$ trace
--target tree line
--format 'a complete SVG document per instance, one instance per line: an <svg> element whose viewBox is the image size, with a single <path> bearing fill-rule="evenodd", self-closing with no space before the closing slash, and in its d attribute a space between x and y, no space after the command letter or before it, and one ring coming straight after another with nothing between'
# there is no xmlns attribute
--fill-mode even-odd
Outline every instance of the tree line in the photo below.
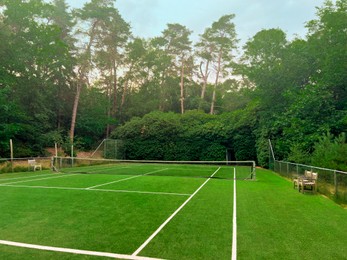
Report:
<svg viewBox="0 0 347 260"><path fill-rule="evenodd" d="M278 158L302 162L309 162L322 143L339 144L331 151L337 156L346 153L346 143L343 133L347 128L347 62L347 0L327 1L317 9L316 18L306 23L307 35L303 40L299 37L289 40L281 28L264 29L258 32L239 49L233 13L221 17L202 32L194 44L190 38L192 31L185 26L177 23L168 24L159 36L147 39L135 37L128 22L124 21L113 0L91 0L81 8L71 9L64 0L55 0L48 3L41 0L0 0L0 157L9 157L8 139L13 139L16 144L16 153L18 157L44 154L44 147L52 146L56 142L67 147L72 143L81 149L92 149L102 138L109 137L135 140L128 152L131 157L153 157L156 149L141 133L145 126L153 132L150 136L161 139L156 133L163 133L164 129L176 134L168 145L174 151L183 145L194 151L190 158L218 159L225 156L226 148L235 159L256 159L262 166L267 164L267 139L273 140ZM146 141L153 154L136 154L135 143L146 150ZM147 125L146 120L154 117L159 122L164 121L168 126ZM210 157L206 157L201 151L202 147ZM172 158L163 152L162 158Z"/></svg>

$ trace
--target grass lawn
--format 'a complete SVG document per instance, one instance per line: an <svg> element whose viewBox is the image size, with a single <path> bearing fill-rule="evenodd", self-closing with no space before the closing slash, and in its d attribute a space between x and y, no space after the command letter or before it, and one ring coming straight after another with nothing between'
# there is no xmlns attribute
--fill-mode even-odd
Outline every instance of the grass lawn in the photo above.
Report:
<svg viewBox="0 0 347 260"><path fill-rule="evenodd" d="M216 172L218 166L156 165L120 165L115 169L105 166L99 168L99 174L55 174L51 172L0 174L0 240L12 241L39 245L132 255L165 221L169 220L137 255L146 257L172 259L231 259L232 241L233 191L232 167L222 167ZM292 188L291 183L270 171L257 168L257 181L237 181L237 259L346 259L347 251L345 244L347 240L347 210L321 195L302 194ZM0 259L103 259L100 257L47 251L9 246L0 244ZM209 176L216 171L214 178L197 178L197 176ZM246 168L236 168L240 172ZM156 176L157 172L164 176Z"/></svg>
<svg viewBox="0 0 347 260"><path fill-rule="evenodd" d="M302 194L293 189L292 183L284 179L271 171L263 170L257 170L257 182L238 182L237 198L238 216L238 255L239 259L346 259L347 253L346 240L347 242L347 210L336 204L332 201L320 195L306 194Z"/></svg>

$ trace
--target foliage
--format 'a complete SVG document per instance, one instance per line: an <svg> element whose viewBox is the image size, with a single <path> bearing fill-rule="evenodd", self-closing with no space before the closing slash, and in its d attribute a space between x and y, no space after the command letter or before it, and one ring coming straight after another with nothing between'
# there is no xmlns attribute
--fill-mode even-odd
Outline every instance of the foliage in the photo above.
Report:
<svg viewBox="0 0 347 260"><path fill-rule="evenodd" d="M13 139L16 157L44 155L44 147L53 146L55 142L65 146L68 151L74 136L74 145L80 149L90 149L101 140L112 135L127 141L127 158L190 160L208 159L223 160L227 150L229 158L237 160L256 159L259 165L267 166L269 153L267 145L269 138L273 141L276 158L309 163L310 157L325 158L319 145L324 143L321 137L328 133L331 143L347 129L347 33L347 0L326 1L317 11L316 18L306 23L308 33L304 39L297 38L290 40L281 28L269 28L259 31L244 44L242 56L237 62L234 57L238 42L233 14L224 15L207 27L194 46L190 39L191 29L177 23L169 23L160 36L147 39L133 38L130 26L122 17L112 0L90 0L80 9L70 9L65 0L55 0L48 3L42 0L0 0L0 157L9 157L9 139ZM315 159L315 163L324 162L325 168L330 164L328 159ZM337 168L341 164L340 159L332 159ZM340 148L332 147L335 152Z"/></svg>
<svg viewBox="0 0 347 260"><path fill-rule="evenodd" d="M127 123L120 127L114 132L113 137L118 139L122 139L126 141L126 156L130 159L145 159L168 160L225 160L225 146L223 145L227 139L225 128L223 124L214 116L210 116L198 111L191 111L182 115L171 113L165 113L157 111L148 114L141 118L134 118Z"/></svg>
<svg viewBox="0 0 347 260"><path fill-rule="evenodd" d="M345 171L347 171L347 148L346 137L345 133L340 134L339 136L334 138L331 134L328 133L320 138L318 142L315 144L314 151L312 154L312 165L323 167Z"/></svg>

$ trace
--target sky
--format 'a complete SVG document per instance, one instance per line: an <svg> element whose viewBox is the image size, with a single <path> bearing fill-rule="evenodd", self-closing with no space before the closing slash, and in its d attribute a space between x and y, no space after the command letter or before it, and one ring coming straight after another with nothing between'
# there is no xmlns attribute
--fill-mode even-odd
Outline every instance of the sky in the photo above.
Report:
<svg viewBox="0 0 347 260"><path fill-rule="evenodd" d="M134 37L149 38L160 36L162 31L166 28L168 23L178 23L193 31L191 39L196 42L202 33L223 15L232 14L236 15L233 21L236 27L236 31L241 45L251 38L258 32L263 29L280 28L286 33L289 40L297 36L304 38L307 32L305 27L305 23L316 18L316 7L321 7L325 0L117 0L115 5L126 22L130 23ZM70 7L79 8L89 0L65 0Z"/></svg>

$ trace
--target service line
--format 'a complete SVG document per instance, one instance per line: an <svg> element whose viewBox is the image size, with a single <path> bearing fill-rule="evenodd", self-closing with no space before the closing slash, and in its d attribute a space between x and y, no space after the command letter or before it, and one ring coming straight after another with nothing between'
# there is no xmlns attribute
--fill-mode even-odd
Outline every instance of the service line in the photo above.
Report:
<svg viewBox="0 0 347 260"><path fill-rule="evenodd" d="M85 189L89 190L90 189L94 189L98 187L105 186L111 184L120 182L128 180L139 177L151 174L158 172L164 171L169 169L167 168L163 169L154 171L139 175L132 176L127 178L122 179L110 182L97 185L85 188Z"/></svg>
<svg viewBox="0 0 347 260"><path fill-rule="evenodd" d="M179 193L165 192L147 191L127 190L120 190L100 189L88 189L82 188L68 187L64 187L44 186L37 186L29 185L31 186L25 185L19 185L3 184L5 185L0 185L0 186L5 187L23 188L40 189L50 189L67 190L88 191L96 192L100 192L127 193L133 193L146 194L163 195L184 196L189 196L192 194Z"/></svg>

